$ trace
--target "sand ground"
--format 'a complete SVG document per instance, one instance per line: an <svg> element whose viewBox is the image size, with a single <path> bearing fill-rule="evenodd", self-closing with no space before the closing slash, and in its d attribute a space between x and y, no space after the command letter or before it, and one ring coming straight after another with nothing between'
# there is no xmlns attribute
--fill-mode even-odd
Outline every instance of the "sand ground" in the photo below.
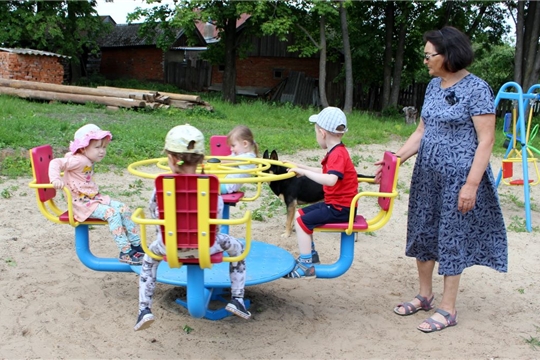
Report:
<svg viewBox="0 0 540 360"><path fill-rule="evenodd" d="M0 358L88 359L92 358L199 359L356 359L361 358L394 359L432 358L437 359L533 359L540 355L527 341L540 338L538 313L540 308L539 266L540 252L538 187L531 187L533 232L518 232L525 217L522 187L499 186L501 201L509 234L509 273L503 274L481 267L468 268L463 275L458 299L459 325L441 332L426 335L415 328L429 313L421 312L409 317L397 317L392 310L397 303L411 300L417 293L415 260L404 256L408 192L413 159L401 167L399 179L400 194L390 223L371 235L360 234L356 246L353 266L342 276L334 279L305 281L280 280L246 288L246 296L253 301L253 319L248 322L234 316L215 322L191 317L173 301L184 289L158 283L154 311L157 320L148 330L133 332L137 312L138 278L135 273L108 273L92 271L79 262L74 250L74 232L70 226L54 224L39 214L33 192L28 187L29 178L0 179L0 210L3 215L0 224L0 309ZM95 175L102 189L134 207L145 205L152 186L151 180L140 180L127 172L119 170ZM253 238L275 244L297 254L296 237L282 238L286 211L281 206L273 216L253 223ZM358 161L358 172L373 173L373 164L385 149L395 150L399 144L391 143L386 145L359 146L350 151ZM116 248L105 226L98 226L91 230L91 249L97 256L116 256ZM323 263L333 262L339 254L339 234L316 234L316 242ZM235 209L232 213L249 209L263 208L263 214L270 215L268 202L273 195L265 191L257 201ZM296 153L286 159L316 164L322 150ZM435 276L435 302L441 298L442 277ZM500 167L500 159L492 158L495 175ZM182 330L186 325L193 329L189 334ZM365 204L366 212L375 205Z"/></svg>

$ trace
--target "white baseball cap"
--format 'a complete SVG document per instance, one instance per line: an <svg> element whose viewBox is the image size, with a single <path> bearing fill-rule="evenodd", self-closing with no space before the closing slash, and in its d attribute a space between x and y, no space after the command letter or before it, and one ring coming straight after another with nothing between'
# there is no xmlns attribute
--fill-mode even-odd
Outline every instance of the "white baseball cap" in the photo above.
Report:
<svg viewBox="0 0 540 360"><path fill-rule="evenodd" d="M173 127L167 134L165 140L165 145L164 150L170 151L176 153L187 153L204 154L205 150L204 140L204 136L200 130L188 124Z"/></svg>
<svg viewBox="0 0 540 360"><path fill-rule="evenodd" d="M347 121L346 116L342 110L336 107L327 107L318 114L310 116L309 119L310 122L315 123L324 130L334 133L342 134L348 131L347 125ZM344 130L336 130L341 125L345 126Z"/></svg>
<svg viewBox="0 0 540 360"><path fill-rule="evenodd" d="M101 140L108 137L110 142L112 138L112 134L108 131L101 130L97 125L93 124L86 124L77 130L74 135L74 140L70 142L70 152L74 154L80 149L86 148L89 144L91 140Z"/></svg>

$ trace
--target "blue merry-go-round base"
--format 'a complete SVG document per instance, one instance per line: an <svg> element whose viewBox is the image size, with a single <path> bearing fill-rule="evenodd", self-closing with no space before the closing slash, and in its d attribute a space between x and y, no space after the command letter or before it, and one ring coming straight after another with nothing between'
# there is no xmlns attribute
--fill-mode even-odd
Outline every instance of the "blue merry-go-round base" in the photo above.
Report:
<svg viewBox="0 0 540 360"><path fill-rule="evenodd" d="M213 310L209 308L210 301L218 301L224 303L228 301L223 295L230 286L229 263L225 262L215 264L209 269L202 269L197 265L188 265L177 268L170 268L168 264L164 261L159 264L156 281L163 283L178 286L186 287L186 298L174 300L188 310L191 315L198 318L203 317L212 320L219 320L231 315L223 306ZM274 245L252 240L250 253L246 258L246 286L254 285L272 281L281 278L293 269L295 262L294 257L285 250ZM141 266L131 266L133 271L140 275ZM245 306L248 310L251 306L249 299L244 299Z"/></svg>
<svg viewBox="0 0 540 360"><path fill-rule="evenodd" d="M287 251L275 245L257 241L251 241L251 251L246 258L246 286L250 286L272 281L281 278L293 269L295 261L294 257ZM204 286L210 288L230 288L229 267L229 262L221 262L223 263L213 264L212 268L203 270L204 274ZM186 286L188 282L188 274L187 269L193 265L183 266L179 268L170 268L167 262L162 261L158 267L157 280L159 282L177 286ZM140 275L141 266L131 265L132 270Z"/></svg>

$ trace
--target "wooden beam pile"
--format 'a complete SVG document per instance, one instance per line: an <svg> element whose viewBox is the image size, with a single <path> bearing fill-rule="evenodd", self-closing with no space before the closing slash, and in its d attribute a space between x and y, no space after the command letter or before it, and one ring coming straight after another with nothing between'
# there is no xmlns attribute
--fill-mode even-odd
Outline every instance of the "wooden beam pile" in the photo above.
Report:
<svg viewBox="0 0 540 360"><path fill-rule="evenodd" d="M100 104L115 108L150 108L150 109L174 107L184 109L190 109L196 107L202 107L212 111L213 109L209 103L201 100L199 96L132 89L109 87L102 87L94 88L75 86L61 85L46 83L27 81L4 79L0 78L0 94L14 95L23 98L54 101L69 102L81 104L89 102Z"/></svg>

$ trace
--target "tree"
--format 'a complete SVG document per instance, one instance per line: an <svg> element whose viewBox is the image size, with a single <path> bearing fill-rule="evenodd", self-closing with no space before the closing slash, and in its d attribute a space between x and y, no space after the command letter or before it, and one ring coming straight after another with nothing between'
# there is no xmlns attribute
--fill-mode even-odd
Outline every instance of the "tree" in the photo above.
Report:
<svg viewBox="0 0 540 360"><path fill-rule="evenodd" d="M539 83L540 77L540 21L537 20L540 18L540 4L536 1L507 1L506 4L514 21L516 29L516 39L514 61L514 81L521 85L525 92L533 85Z"/></svg>
<svg viewBox="0 0 540 360"><path fill-rule="evenodd" d="M0 44L5 47L22 48L28 48L57 53L71 57L72 63L79 64L82 55L89 51L97 52L99 48L96 41L107 29L94 9L96 5L96 0L86 1L65 0L63 1L0 1L0 15L2 19L0 35Z"/></svg>
<svg viewBox="0 0 540 360"><path fill-rule="evenodd" d="M224 64L224 71L222 89L222 99L231 103L236 103L236 59L243 56L249 45L245 40L250 40L249 35L258 33L260 29L259 18L266 16L265 12L268 7L268 3L264 1L222 1L214 0L204 1L179 0L174 8L170 8L166 5L156 6L150 9L138 9L127 17L129 22L145 17L145 30L154 31L158 28L165 32L171 33L171 29L184 29L189 38L195 39L196 21L205 22L210 20L217 30L220 41L214 44L209 45L207 50L203 56L213 64ZM164 51L168 50L173 40L165 37L159 45ZM237 21L244 14L249 14L249 19L244 22L240 30L237 26Z"/></svg>
<svg viewBox="0 0 540 360"><path fill-rule="evenodd" d="M348 27L347 10L343 3L344 2L339 1L339 7L340 21L342 33L343 42L343 46L345 69L345 80L346 85L345 90L345 98L343 110L345 113L349 113L352 111L353 101L353 82L352 59Z"/></svg>

